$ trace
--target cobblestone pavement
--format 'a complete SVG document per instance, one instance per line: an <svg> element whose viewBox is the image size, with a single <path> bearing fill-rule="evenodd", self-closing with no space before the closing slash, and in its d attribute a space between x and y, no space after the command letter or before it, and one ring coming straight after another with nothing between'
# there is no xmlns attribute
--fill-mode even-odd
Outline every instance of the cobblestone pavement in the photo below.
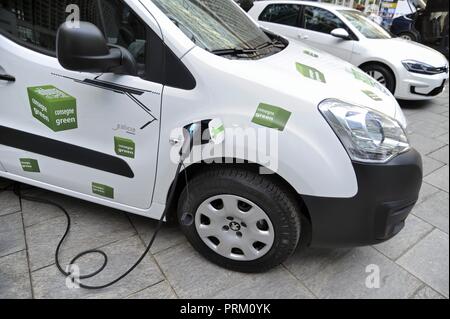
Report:
<svg viewBox="0 0 450 319"><path fill-rule="evenodd" d="M58 241L65 229L66 220L62 213L52 207L24 201L21 207L18 199L11 193L0 193L0 298L238 298L449 298L449 100L448 91L445 95L431 102L401 102L409 123L410 142L423 154L425 175L424 182L419 202L408 219L404 230L392 240L377 246L338 250L310 249L297 253L281 266L267 273L254 275L236 273L219 268L200 257L186 241L177 227L165 227L156 242L150 254L137 269L121 282L112 287L99 291L88 291L81 289L67 289L65 278L59 273L54 263L54 252ZM156 225L155 221L113 210L41 190L30 190L33 194L53 199L66 207L73 219L72 230L63 248L62 258L65 263L80 251L93 248L101 248L108 253L110 259L107 269L97 278L86 283L103 283L114 278L128 268L144 250L145 245ZM366 267L372 264L379 266L381 279L379 288L372 289L366 288ZM101 261L97 255L81 259L79 264L83 272L92 271ZM8 181L0 180L0 187Z"/></svg>

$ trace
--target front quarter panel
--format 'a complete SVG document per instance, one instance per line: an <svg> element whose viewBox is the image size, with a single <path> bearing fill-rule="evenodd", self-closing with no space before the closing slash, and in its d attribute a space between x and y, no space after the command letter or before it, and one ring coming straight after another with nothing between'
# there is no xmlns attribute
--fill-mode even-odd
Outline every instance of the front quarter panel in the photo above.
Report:
<svg viewBox="0 0 450 319"><path fill-rule="evenodd" d="M164 204L171 181L167 177L173 174L177 163L170 159L171 149L169 139L175 129L196 121L205 119L220 118L227 130L270 130L277 138L277 148L271 154L271 165L264 161L267 157L266 148L256 147L256 158L251 156L253 150L245 142L226 138L223 147L223 155L229 158L228 148L234 149L234 158L248 160L269 168L287 181L298 193L312 196L341 197L347 198L355 196L358 190L356 178L351 160L335 134L317 109L319 104L327 93L322 87L309 86L306 81L304 87L300 86L287 75L282 72L272 72L259 61L242 61L230 60L213 55L199 48L194 48L183 60L196 79L197 85L193 91L185 91L166 87L164 94L158 176L156 186L155 200ZM267 128L251 122L261 102L279 107L292 113L283 131ZM210 155L203 153L203 160L210 158L217 158L217 153ZM194 149L193 154L200 153Z"/></svg>

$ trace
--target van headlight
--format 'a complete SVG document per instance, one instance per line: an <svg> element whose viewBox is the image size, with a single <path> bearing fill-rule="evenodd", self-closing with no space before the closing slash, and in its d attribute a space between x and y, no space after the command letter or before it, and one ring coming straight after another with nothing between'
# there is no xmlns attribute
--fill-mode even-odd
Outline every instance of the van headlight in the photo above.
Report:
<svg viewBox="0 0 450 319"><path fill-rule="evenodd" d="M404 130L398 121L388 116L369 108L350 104L337 100L332 99L323 101L319 106L320 111L339 138L349 154L352 160L360 162L385 163L397 155L406 151L410 148L407 136Z"/></svg>

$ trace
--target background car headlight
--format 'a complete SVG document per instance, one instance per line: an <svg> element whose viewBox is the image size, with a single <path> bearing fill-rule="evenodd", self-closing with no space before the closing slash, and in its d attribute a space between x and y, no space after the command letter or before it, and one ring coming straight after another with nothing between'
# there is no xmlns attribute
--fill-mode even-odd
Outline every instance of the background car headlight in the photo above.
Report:
<svg viewBox="0 0 450 319"><path fill-rule="evenodd" d="M369 108L350 104L337 100L332 99L323 101L319 106L319 109L339 138L349 154L352 160L360 162L385 163L397 155L406 151L410 148L409 142L405 132L399 122L388 116Z"/></svg>
<svg viewBox="0 0 450 319"><path fill-rule="evenodd" d="M432 75L435 74L443 73L443 68L441 67L435 67L422 62L417 61L413 60L403 60L402 63L406 69L410 72L424 74Z"/></svg>

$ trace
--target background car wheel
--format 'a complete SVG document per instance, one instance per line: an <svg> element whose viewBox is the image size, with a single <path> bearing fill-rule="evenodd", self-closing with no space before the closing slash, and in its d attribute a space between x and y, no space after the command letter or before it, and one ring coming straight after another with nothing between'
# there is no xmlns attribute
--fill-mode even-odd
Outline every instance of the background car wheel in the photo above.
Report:
<svg viewBox="0 0 450 319"><path fill-rule="evenodd" d="M395 88L396 84L395 81L395 77L391 70L387 67L379 64L368 64L361 67L362 70L382 84L384 86L393 94L395 93Z"/></svg>
<svg viewBox="0 0 450 319"><path fill-rule="evenodd" d="M182 230L191 244L207 259L220 266L233 270L243 272L264 272L282 263L294 252L299 242L301 225L300 208L294 195L273 177L259 174L245 169L227 168L216 168L205 171L193 178L188 187L182 192L178 207L178 216Z"/></svg>
<svg viewBox="0 0 450 319"><path fill-rule="evenodd" d="M411 32L403 32L398 35L398 37L399 37L403 39L411 41L416 41L417 43L418 39L417 35Z"/></svg>

